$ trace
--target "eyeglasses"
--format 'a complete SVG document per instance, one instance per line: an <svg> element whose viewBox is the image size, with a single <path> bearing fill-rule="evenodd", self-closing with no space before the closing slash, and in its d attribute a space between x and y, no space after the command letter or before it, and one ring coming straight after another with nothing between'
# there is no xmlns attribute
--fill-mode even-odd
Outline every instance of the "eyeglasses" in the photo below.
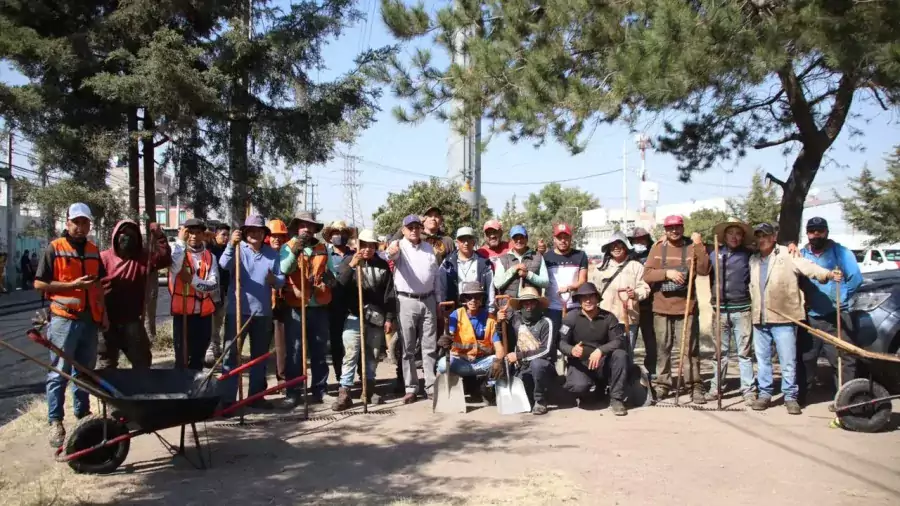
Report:
<svg viewBox="0 0 900 506"><path fill-rule="evenodd" d="M460 296L460 301L464 304L474 300L480 300L482 296L478 295L464 295Z"/></svg>

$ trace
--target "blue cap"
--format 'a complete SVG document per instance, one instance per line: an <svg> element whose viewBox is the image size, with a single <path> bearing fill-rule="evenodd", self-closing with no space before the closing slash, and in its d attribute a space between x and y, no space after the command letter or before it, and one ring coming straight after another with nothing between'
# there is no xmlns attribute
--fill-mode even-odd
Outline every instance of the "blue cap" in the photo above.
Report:
<svg viewBox="0 0 900 506"><path fill-rule="evenodd" d="M421 224L421 220L419 216L414 214L413 214L406 216L403 221L403 227L407 227L412 224Z"/></svg>
<svg viewBox="0 0 900 506"><path fill-rule="evenodd" d="M522 235L528 238L528 234L526 228L522 225L516 225L511 228L509 235L510 238L514 237L517 235Z"/></svg>

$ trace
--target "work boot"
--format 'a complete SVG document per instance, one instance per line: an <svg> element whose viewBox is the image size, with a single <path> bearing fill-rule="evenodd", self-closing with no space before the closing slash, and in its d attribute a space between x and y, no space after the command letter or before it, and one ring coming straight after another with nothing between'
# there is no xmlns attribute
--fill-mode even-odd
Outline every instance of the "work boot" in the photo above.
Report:
<svg viewBox="0 0 900 506"><path fill-rule="evenodd" d="M717 391L713 389L712 389L704 395L705 399L705 400L709 402L717 401L719 398Z"/></svg>
<svg viewBox="0 0 900 506"><path fill-rule="evenodd" d="M703 392L702 387L698 385L693 388L692 395L692 402L699 405L706 404L707 401Z"/></svg>
<svg viewBox="0 0 900 506"><path fill-rule="evenodd" d="M348 409L353 406L353 402L350 395L350 389L345 387L340 387L338 394L337 400L332 406L332 410L336 412L340 412Z"/></svg>
<svg viewBox="0 0 900 506"><path fill-rule="evenodd" d="M796 400L785 400L784 404L788 414L793 415L798 415L802 414L802 410L799 404Z"/></svg>
<svg viewBox="0 0 900 506"><path fill-rule="evenodd" d="M531 411L532 415L543 415L547 414L548 410L547 406L543 404L539 403L536 402L533 407Z"/></svg>
<svg viewBox="0 0 900 506"><path fill-rule="evenodd" d="M743 397L744 403L748 406L752 406L752 404L756 401L758 397L756 392L749 392L743 395Z"/></svg>
<svg viewBox="0 0 900 506"><path fill-rule="evenodd" d="M417 401L417 397L415 393L406 393L402 399L402 403L405 404L411 404Z"/></svg>
<svg viewBox="0 0 900 506"><path fill-rule="evenodd" d="M496 405L496 394L493 386L489 385L487 381L483 380L479 386L479 390L483 400L487 402L490 406Z"/></svg>
<svg viewBox="0 0 900 506"><path fill-rule="evenodd" d="M661 387L655 387L654 390L654 396L656 400L656 401L660 401L664 399L668 396L669 392L668 389Z"/></svg>
<svg viewBox="0 0 900 506"><path fill-rule="evenodd" d="M616 399L611 399L609 407L615 416L625 416L628 412L626 407L623 401Z"/></svg>
<svg viewBox="0 0 900 506"><path fill-rule="evenodd" d="M756 411L765 411L769 407L770 401L770 397L759 397L751 406L752 409Z"/></svg>
<svg viewBox="0 0 900 506"><path fill-rule="evenodd" d="M61 421L51 421L49 424L49 445L54 448L58 448L64 444L66 433L65 429Z"/></svg>

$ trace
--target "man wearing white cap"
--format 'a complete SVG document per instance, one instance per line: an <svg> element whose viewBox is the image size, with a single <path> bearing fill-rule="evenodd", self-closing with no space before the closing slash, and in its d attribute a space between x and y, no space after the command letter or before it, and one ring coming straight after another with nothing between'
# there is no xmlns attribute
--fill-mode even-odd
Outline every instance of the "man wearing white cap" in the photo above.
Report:
<svg viewBox="0 0 900 506"><path fill-rule="evenodd" d="M475 252L475 231L470 227L460 227L456 233L456 249L447 256L441 265L440 275L444 278L443 287L444 291L439 300L446 301L457 300L464 283L469 282L478 282L484 287L488 287L486 304L490 312L494 312L494 296L493 275L490 262Z"/></svg>
<svg viewBox="0 0 900 506"><path fill-rule="evenodd" d="M50 300L50 310L52 315L46 337L67 355L85 367L93 369L97 359L98 329L107 327L108 323L100 280L106 276L98 247L86 238L91 230L92 215L89 207L81 202L70 205L67 216L66 229L62 237L51 242L41 258L35 277L34 286ZM64 417L65 391L68 381L56 373L52 372L47 375L46 386L48 406L49 442L52 447L61 447L65 438L65 430L62 423ZM80 419L90 415L89 393L73 384L75 417ZM51 365L75 377L79 376L78 371L72 369L72 364L51 352Z"/></svg>

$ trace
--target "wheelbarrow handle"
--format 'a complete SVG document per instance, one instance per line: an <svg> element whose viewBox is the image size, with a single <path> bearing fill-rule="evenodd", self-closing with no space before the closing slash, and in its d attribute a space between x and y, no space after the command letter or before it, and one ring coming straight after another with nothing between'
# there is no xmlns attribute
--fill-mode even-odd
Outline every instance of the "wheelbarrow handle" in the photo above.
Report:
<svg viewBox="0 0 900 506"><path fill-rule="evenodd" d="M55 367L32 356L4 340L0 340L0 346L4 347L46 369L56 373L77 385L98 398L104 399L108 399L109 395L97 389L91 385L66 373Z"/></svg>
<svg viewBox="0 0 900 506"><path fill-rule="evenodd" d="M82 365L63 352L64 351L54 344L35 329L31 329L26 333L30 340L47 348L58 356L70 363L80 372L84 374L104 389L110 393L113 397L120 398L125 397L122 393L107 381L102 378L92 370Z"/></svg>

